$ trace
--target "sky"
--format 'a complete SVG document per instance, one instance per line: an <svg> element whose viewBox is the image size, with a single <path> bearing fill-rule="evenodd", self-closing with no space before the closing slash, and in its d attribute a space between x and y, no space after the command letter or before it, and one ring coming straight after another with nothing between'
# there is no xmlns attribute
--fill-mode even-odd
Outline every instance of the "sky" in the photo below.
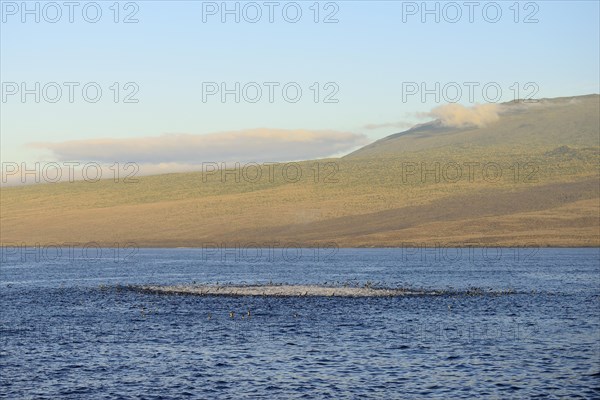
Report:
<svg viewBox="0 0 600 400"><path fill-rule="evenodd" d="M600 92L599 1L464 2L339 1L333 2L209 2L195 1L75 2L71 9L62 2L1 2L0 73L2 96L0 107L0 155L3 162L67 161L134 162L145 163L147 173L191 169L205 161L285 161L342 155L370 142L425 121L435 108L451 102L467 107L531 97L539 98L581 95Z"/></svg>

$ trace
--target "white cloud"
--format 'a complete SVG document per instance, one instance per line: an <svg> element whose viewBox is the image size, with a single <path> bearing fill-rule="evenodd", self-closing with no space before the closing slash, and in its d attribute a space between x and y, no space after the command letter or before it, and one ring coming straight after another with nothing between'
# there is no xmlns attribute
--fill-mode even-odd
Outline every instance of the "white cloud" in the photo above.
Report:
<svg viewBox="0 0 600 400"><path fill-rule="evenodd" d="M447 104L432 109L426 116L439 119L444 126L461 128L466 127L483 127L498 120L499 118L499 107L495 104L491 104L475 105L469 108L459 104Z"/></svg>
<svg viewBox="0 0 600 400"><path fill-rule="evenodd" d="M49 150L58 161L77 160L84 161L91 160L99 162L131 162L152 165L157 169L167 172L177 165L183 165L188 169L203 162L247 162L288 161L321 158L348 151L367 143L366 135L347 132L273 129L261 128L255 129L205 134L168 134L152 137L130 138L109 138L78 140L59 142L42 142L30 143L28 147Z"/></svg>

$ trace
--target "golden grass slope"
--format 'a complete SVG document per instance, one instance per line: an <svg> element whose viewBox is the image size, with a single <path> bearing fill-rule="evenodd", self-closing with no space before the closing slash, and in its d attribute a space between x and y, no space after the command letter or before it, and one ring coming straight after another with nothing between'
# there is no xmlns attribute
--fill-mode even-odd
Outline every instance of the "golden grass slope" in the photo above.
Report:
<svg viewBox="0 0 600 400"><path fill-rule="evenodd" d="M599 145L580 140L591 128L600 137L597 126L578 128L576 120L560 125L571 128L572 143L565 132L559 139L525 145L511 143L449 144L444 146L376 155L301 162L302 178L297 182L283 179L283 164L276 165L272 182L265 173L257 183L241 179L238 183L230 175L224 182L218 174L187 173L140 177L137 183L116 183L110 180L0 188L0 237L2 245L34 245L95 242L107 246L131 242L138 246L199 247L216 244L233 247L255 244L319 246L331 243L341 247L426 245L487 246L600 246ZM539 119L531 112L528 123L535 125ZM457 165L463 169L458 180L457 172ZM466 165L472 165L472 174L468 174ZM501 177L493 173L502 170Z"/></svg>
<svg viewBox="0 0 600 400"><path fill-rule="evenodd" d="M205 183L200 173L143 177L135 184L115 183L111 181L52 184L2 189L0 220L3 244L38 244L94 241L103 244L134 242L140 246L197 246L217 242L232 245L254 242L291 242L309 246L332 242L340 246L401 246L408 242L416 243L437 242L462 245L467 242L491 245L521 245L526 241L531 245L564 246L595 246L600 243L598 198L598 150L580 153L582 158L502 156L460 154L451 159L456 163L475 162L500 164L506 172L513 163L530 166L537 173L516 179L509 174L494 182L479 176L454 182L411 175L402 180L403 169L422 163L449 165L450 161L434 154L412 154L403 161L392 159L354 161L336 160L340 170L335 176L336 182L316 182L310 177L298 182L260 184L220 180L219 176L212 176ZM304 163L305 170L311 163Z"/></svg>

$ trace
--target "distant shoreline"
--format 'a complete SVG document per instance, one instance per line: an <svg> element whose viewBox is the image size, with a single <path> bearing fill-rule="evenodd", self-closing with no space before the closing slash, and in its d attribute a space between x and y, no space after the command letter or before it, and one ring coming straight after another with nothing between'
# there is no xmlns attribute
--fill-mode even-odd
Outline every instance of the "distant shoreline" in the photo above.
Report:
<svg viewBox="0 0 600 400"><path fill-rule="evenodd" d="M369 249L474 249L498 248L515 249L519 248L526 249L584 249L595 248L600 249L600 244L592 245L583 244L581 245L561 245L539 244L516 245L504 244L500 245L492 244L487 245L457 246L451 245L440 244L429 246L416 245L396 246L339 246L334 248L339 249L356 249L356 250ZM290 247L247 246L227 247L181 246L173 245L155 245L139 244L132 242L128 242L135 245L127 248L152 249L166 249L197 250L201 249L210 250L234 250L271 249L280 250L288 248L309 249L333 249L332 247L313 245L309 245L298 243L298 246ZM61 243L53 242L29 244L25 243L14 243L0 244L1 249L15 248L16 247L31 248L42 247L40 248L60 247L81 249L94 247L101 248L119 248L112 243L103 243L91 241L92 242L74 244L72 243ZM124 244L120 244L122 249ZM93 242L94 246L90 246Z"/></svg>

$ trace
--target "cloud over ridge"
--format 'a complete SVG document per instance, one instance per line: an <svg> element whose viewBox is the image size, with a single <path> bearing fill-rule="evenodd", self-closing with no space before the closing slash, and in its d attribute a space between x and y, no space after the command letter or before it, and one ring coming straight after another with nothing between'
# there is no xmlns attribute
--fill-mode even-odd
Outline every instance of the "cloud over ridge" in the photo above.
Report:
<svg viewBox="0 0 600 400"><path fill-rule="evenodd" d="M466 107L462 105L453 103L436 107L426 114L429 117L439 119L443 126L460 128L471 127L484 127L498 120L500 111L498 105L494 104L478 104L471 107Z"/></svg>

